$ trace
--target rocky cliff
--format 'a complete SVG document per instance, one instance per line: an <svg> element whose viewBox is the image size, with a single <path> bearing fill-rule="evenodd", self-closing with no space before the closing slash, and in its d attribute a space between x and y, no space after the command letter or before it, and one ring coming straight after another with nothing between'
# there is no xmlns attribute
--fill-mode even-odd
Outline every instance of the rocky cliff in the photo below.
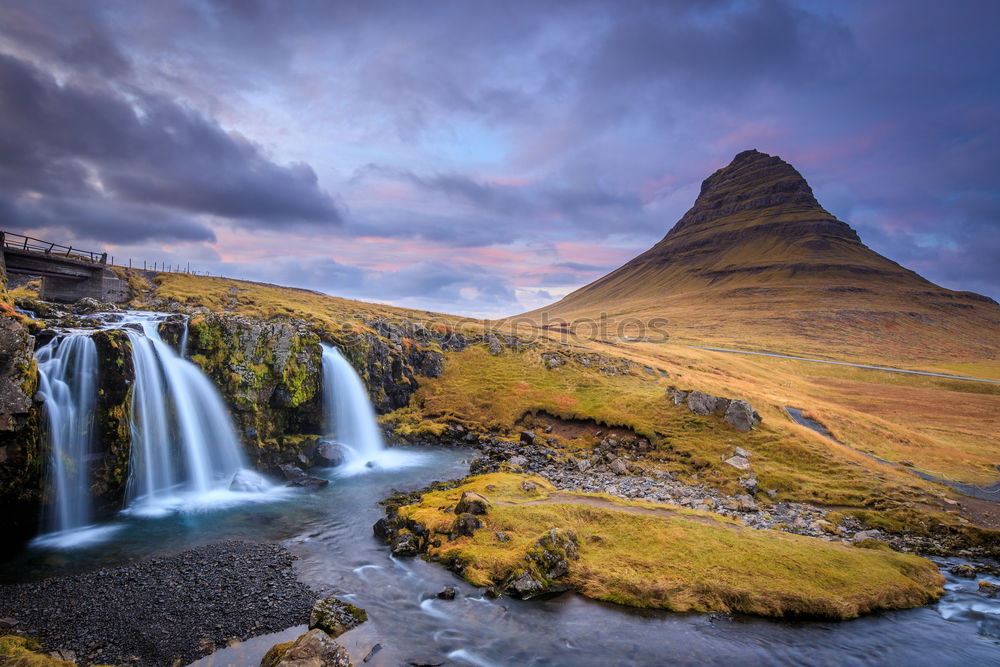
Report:
<svg viewBox="0 0 1000 667"><path fill-rule="evenodd" d="M6 277L0 254L0 505L5 509L0 514L0 533L5 537L0 543L11 545L19 539L33 534L37 526L43 453L40 442L40 411L33 400L38 384L37 366L33 358L34 338L14 310L6 289Z"/></svg>

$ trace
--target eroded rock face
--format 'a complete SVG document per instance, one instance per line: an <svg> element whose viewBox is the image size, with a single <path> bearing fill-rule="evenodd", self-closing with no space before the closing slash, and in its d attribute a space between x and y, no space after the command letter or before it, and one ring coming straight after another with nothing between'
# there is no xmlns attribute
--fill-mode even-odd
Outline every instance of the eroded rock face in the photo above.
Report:
<svg viewBox="0 0 1000 667"><path fill-rule="evenodd" d="M301 635L293 642L276 645L269 650L260 663L261 667L352 667L347 650L322 630L313 629Z"/></svg>
<svg viewBox="0 0 1000 667"><path fill-rule="evenodd" d="M13 548L18 539L30 536L36 531L41 499L40 484L42 471L41 410L33 401L38 385L37 367L33 358L34 338L15 317L0 312L0 506L5 508L0 514L0 528L5 536L4 542ZM7 293L0 287L3 297Z"/></svg>

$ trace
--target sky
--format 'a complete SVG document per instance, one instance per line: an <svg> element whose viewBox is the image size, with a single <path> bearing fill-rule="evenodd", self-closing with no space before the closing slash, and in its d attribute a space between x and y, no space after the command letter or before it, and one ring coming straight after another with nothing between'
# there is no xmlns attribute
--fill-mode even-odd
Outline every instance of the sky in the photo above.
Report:
<svg viewBox="0 0 1000 667"><path fill-rule="evenodd" d="M167 262L227 276L309 288L335 295L472 316L506 316L545 305L621 265L659 240L694 202L703 179L749 147L781 156L801 171L826 209L853 226L870 247L945 287L1000 294L1000 2L934 0L803 2L765 0L417 2L169 1L0 0L0 228L112 253L117 263Z"/></svg>

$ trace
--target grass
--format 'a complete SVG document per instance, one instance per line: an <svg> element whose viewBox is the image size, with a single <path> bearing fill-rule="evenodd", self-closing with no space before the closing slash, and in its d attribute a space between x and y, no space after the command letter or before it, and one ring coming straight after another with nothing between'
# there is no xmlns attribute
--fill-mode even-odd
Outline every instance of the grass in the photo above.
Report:
<svg viewBox="0 0 1000 667"><path fill-rule="evenodd" d="M482 332L482 326L464 318L419 310L408 309L335 297L308 290L218 277L195 276L188 274L162 273L156 275L154 297L174 300L187 305L204 307L216 312L229 312L266 318L279 317L290 317L302 319L322 329L333 331L341 330L345 327L356 329L363 326L360 320L371 318L404 319L421 323L440 332L459 331Z"/></svg>
<svg viewBox="0 0 1000 667"><path fill-rule="evenodd" d="M74 667L76 663L54 658L44 654L40 645L33 639L15 635L0 636L0 665L7 667Z"/></svg>
<svg viewBox="0 0 1000 667"><path fill-rule="evenodd" d="M571 562L568 583L587 597L633 606L662 608L678 611L733 611L775 617L799 615L849 619L874 610L913 607L932 601L941 595L943 580L932 563L914 556L879 550L861 549L780 532L752 530L712 514L591 494L561 493L553 499L554 489L541 478L499 473L471 478L455 489L426 493L417 504L400 507L400 515L415 520L442 537L441 547L428 547L432 557L460 562L463 574L472 584L484 586L501 581L524 562L525 554L545 532L554 527L574 532L579 540L580 560ZM493 502L481 530L449 542L446 537L456 516L449 511L464 491L476 491ZM508 542L497 540L496 531L507 533ZM531 482L535 487L525 490L521 482Z"/></svg>
<svg viewBox="0 0 1000 667"><path fill-rule="evenodd" d="M953 494L952 490L919 479L902 469L878 463L858 452L912 464L965 483L984 484L996 480L995 434L1000 427L1000 387L935 378L893 374L790 360L727 354L689 348L683 344L571 339L568 348L549 330L534 349L491 356L482 346L447 354L442 378L424 380L409 406L390 416L401 434L440 435L449 421L503 433L515 432L523 414L542 410L564 418L589 418L608 425L621 425L647 436L657 446L657 463L730 489L736 474L719 463L737 444L755 452L754 466L763 487L779 489L779 498L859 506L887 496L902 501ZM342 299L308 291L229 279L159 273L154 296L192 305L262 317L289 316L303 319L322 329L364 328L363 318L411 319L442 331L482 332L482 325L455 317ZM700 418L672 405L664 394L670 385L749 400L765 418L761 430L745 435L728 428L718 418ZM573 362L550 371L539 356L544 351L578 354L595 353L639 364L627 375L611 376ZM826 425L842 444L834 443L790 421L783 406L802 407ZM646 375L642 365L662 370L668 377ZM967 364L960 369L974 376L976 368ZM780 347L781 339L767 342L767 347ZM983 360L984 375L991 367Z"/></svg>
<svg viewBox="0 0 1000 667"><path fill-rule="evenodd" d="M753 467L763 488L778 489L780 499L860 506L886 495L905 500L928 492L928 484L901 471L875 463L849 449L812 436L812 431L786 428L787 417L770 408L761 427L747 434L734 430L716 416L701 417L674 403L666 392L672 380L651 376L638 367L626 375L607 375L594 365L588 368L572 362L551 370L542 358L544 348L493 356L483 347L475 346L458 353L449 353L442 377L424 380L409 407L385 418L397 422L404 431L426 424L459 423L468 428L509 433L519 430L523 415L544 412L565 419L592 419L606 426L622 426L648 438L655 448L650 463L738 493L738 471L722 463L739 446L754 452ZM732 386L718 386L717 394L748 398L760 408L766 408L753 393L732 393ZM581 444L559 442L570 447Z"/></svg>

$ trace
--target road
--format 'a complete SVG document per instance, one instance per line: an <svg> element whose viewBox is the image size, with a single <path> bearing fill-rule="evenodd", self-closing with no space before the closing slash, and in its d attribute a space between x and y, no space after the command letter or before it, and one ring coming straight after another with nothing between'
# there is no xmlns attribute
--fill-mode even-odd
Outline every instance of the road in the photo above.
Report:
<svg viewBox="0 0 1000 667"><path fill-rule="evenodd" d="M1000 384L1000 380L993 380L953 375L923 371L911 370L880 366L860 364L840 361L826 360L773 353L757 352L724 348L689 345L690 348L720 352L787 359L815 363L853 367L872 370L917 375L994 384Z"/></svg>

